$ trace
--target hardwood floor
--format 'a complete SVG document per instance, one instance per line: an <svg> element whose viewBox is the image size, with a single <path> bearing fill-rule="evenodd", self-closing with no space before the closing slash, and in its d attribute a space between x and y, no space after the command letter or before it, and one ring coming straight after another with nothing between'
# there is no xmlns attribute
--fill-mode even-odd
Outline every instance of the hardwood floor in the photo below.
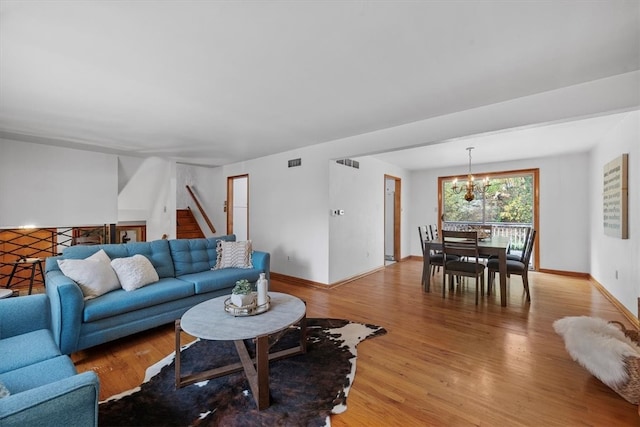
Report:
<svg viewBox="0 0 640 427"><path fill-rule="evenodd" d="M530 274L531 304L526 303L521 279L513 276L508 287L508 307L500 307L499 295L481 297L479 305L475 306L475 286L472 282L441 298L441 277L437 275L431 293L423 293L420 287L421 263L413 259L388 266L383 270L331 290L305 288L272 280L271 290L291 293L307 301L308 317L334 317L380 325L387 328L388 334L359 344L356 377L347 401L347 412L330 417L333 426L557 426L635 426L639 424L638 408L628 403L572 360L564 348L563 340L552 330L552 322L561 317L575 315L590 315L623 322L630 327L620 312L586 279L538 273ZM136 386L142 381L146 368L174 350L173 327L169 325L72 355L79 371L94 370L101 378L101 400Z"/></svg>

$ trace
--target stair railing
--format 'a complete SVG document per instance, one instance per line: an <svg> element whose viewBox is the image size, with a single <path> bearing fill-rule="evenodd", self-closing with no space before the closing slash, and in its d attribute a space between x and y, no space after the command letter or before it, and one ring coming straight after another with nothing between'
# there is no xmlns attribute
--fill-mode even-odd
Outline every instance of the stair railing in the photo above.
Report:
<svg viewBox="0 0 640 427"><path fill-rule="evenodd" d="M210 229L212 233L216 233L216 230L206 213L193 192L189 185L185 185L188 192L191 196L195 203L199 211L202 215Z"/></svg>

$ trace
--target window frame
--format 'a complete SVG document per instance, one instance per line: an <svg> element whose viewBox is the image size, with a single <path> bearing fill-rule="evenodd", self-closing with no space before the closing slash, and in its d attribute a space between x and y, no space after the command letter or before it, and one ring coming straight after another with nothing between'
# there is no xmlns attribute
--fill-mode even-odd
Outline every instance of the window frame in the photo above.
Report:
<svg viewBox="0 0 640 427"><path fill-rule="evenodd" d="M529 169L523 169L474 173L474 176L483 177L488 177L489 179L510 177L522 175L533 175L533 227L537 230L537 234L533 250L533 267L536 272L539 268L539 243L541 235L539 225L539 196L540 192L539 177L539 168L533 168ZM438 230L442 229L443 221L443 209L444 205L443 194L443 185L445 181L452 181L457 178L460 181L466 182L467 174L461 175L438 176Z"/></svg>

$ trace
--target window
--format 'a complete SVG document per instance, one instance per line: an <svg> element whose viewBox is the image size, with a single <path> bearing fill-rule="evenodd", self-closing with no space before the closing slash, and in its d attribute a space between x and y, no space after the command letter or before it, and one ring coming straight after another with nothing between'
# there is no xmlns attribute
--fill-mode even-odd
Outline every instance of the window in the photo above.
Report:
<svg viewBox="0 0 640 427"><path fill-rule="evenodd" d="M483 178L487 175L491 184L484 193L480 192L475 193L475 198L470 203L464 199L464 189L456 193L452 188L454 179L458 178L459 186L461 181L466 182L466 176L439 177L439 205L440 229L464 229L474 225L489 225L493 231L512 237L512 251L520 251L526 228L533 227L537 229L538 215L538 169L524 170L498 172L476 175ZM537 241L532 259L537 259Z"/></svg>

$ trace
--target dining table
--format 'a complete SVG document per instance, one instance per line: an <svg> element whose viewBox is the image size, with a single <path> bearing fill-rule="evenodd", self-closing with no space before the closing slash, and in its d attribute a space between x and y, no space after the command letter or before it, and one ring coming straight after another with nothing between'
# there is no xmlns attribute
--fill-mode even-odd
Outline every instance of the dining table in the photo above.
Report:
<svg viewBox="0 0 640 427"><path fill-rule="evenodd" d="M497 256L499 261L500 292L501 306L507 306L506 286L507 274L507 259L506 255L510 246L510 238L507 236L501 236L495 235L484 239L479 239L478 244L479 255L487 257L492 256ZM425 247L424 256L424 268L426 272L423 287L425 292L430 292L431 273L429 274L431 265L430 260L430 255L432 251L442 251L442 241L439 236L438 238L424 242Z"/></svg>

